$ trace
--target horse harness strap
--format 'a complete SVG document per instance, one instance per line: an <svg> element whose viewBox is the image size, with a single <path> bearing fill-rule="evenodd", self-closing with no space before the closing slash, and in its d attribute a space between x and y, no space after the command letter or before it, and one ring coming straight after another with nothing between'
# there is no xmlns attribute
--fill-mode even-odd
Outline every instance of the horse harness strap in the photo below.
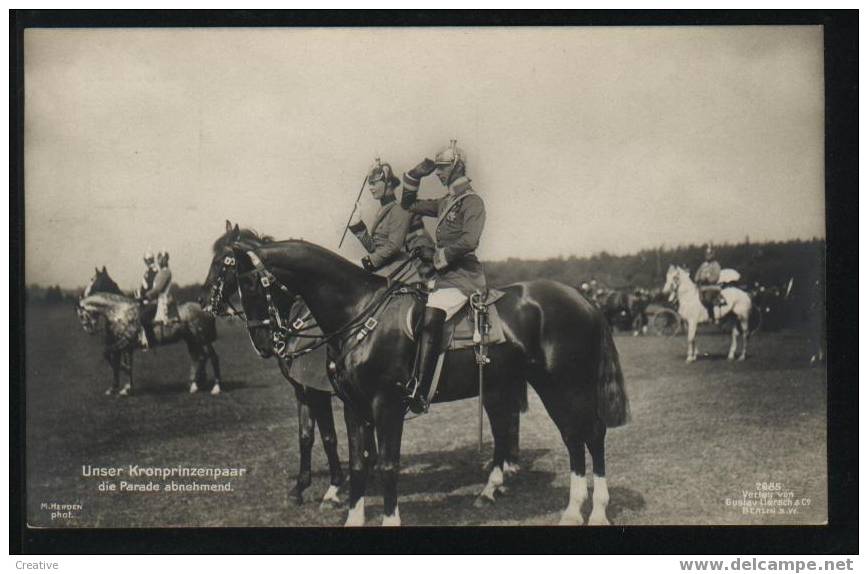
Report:
<svg viewBox="0 0 868 574"><path fill-rule="evenodd" d="M289 328L285 327L275 304L272 289L276 286L288 296L290 292L265 266L259 257L252 251L247 252L255 269L247 273L256 274L265 290L269 316L268 324L272 329L276 353L284 359L295 359L335 340L343 335L347 335L347 342L351 341L354 335L358 344L378 326L379 322L376 317L394 296L406 292L409 288L393 281L394 275L402 270L412 259L408 259L389 276L385 291L364 308L361 312L341 327L331 333L324 333L320 335L302 335L302 331L316 328L316 324L305 326L305 322L310 316L310 311L304 318L298 317ZM299 350L287 351L289 337L305 337L318 340ZM341 359L355 346L347 344L345 350L341 355ZM260 324L267 324L263 320Z"/></svg>

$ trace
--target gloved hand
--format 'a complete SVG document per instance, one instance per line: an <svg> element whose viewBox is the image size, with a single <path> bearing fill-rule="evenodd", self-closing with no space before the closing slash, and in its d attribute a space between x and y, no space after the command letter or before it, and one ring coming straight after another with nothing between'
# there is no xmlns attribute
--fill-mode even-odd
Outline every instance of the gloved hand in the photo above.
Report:
<svg viewBox="0 0 868 574"><path fill-rule="evenodd" d="M413 249L410 256L419 258L421 261L430 263L433 259L434 255L434 249L430 247L418 246Z"/></svg>
<svg viewBox="0 0 868 574"><path fill-rule="evenodd" d="M350 231L355 232L360 230L365 226L362 220L360 211L356 203L356 207L351 217L349 222L348 227Z"/></svg>
<svg viewBox="0 0 868 574"><path fill-rule="evenodd" d="M409 171L408 175L418 180L433 173L436 167L435 162L429 158L425 158L423 161Z"/></svg>
<svg viewBox="0 0 868 574"><path fill-rule="evenodd" d="M367 255L361 259L361 261L363 268L370 272L374 272L375 268L370 259Z"/></svg>

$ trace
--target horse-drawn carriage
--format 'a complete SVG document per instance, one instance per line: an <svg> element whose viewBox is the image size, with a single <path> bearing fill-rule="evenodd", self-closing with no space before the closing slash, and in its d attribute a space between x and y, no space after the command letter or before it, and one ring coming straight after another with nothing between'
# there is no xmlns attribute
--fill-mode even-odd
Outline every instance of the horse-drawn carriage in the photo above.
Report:
<svg viewBox="0 0 868 574"><path fill-rule="evenodd" d="M611 327L620 331L632 331L635 336L644 333L648 324L645 315L645 310L650 300L650 294L643 288L614 289L605 287L600 287L595 290L590 290L584 287L588 284L584 283L577 288L582 295L600 309Z"/></svg>

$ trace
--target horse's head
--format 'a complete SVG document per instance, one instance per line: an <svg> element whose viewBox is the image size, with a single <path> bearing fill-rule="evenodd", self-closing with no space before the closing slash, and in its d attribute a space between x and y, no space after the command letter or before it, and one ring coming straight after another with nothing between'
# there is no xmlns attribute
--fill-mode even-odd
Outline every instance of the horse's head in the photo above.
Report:
<svg viewBox="0 0 868 574"><path fill-rule="evenodd" d="M661 292L668 295L677 289L677 273L676 269L674 265L670 264L667 270L665 282Z"/></svg>
<svg viewBox="0 0 868 574"><path fill-rule="evenodd" d="M233 226L227 219L226 224L226 232L216 240L212 248L212 260L203 286L203 290L208 298L204 309L211 314L221 314L225 308L227 301L237 289L236 264L234 247L240 236L240 231L238 225Z"/></svg>
<svg viewBox="0 0 868 574"><path fill-rule="evenodd" d="M82 298L88 297L90 295L96 293L109 293L120 294L122 293L116 282L109 276L105 266L100 269L95 266L95 273L90 280L83 293Z"/></svg>
<svg viewBox="0 0 868 574"><path fill-rule="evenodd" d="M84 296L76 302L75 310L79 321L83 330L87 333L93 335L97 333L99 328L100 307L96 303L93 296Z"/></svg>
<svg viewBox="0 0 868 574"><path fill-rule="evenodd" d="M693 285L691 280L689 271L685 268L679 265L674 265L670 264L666 276L666 282L662 290L663 293L669 296L669 302L675 301L678 297L678 294L682 287Z"/></svg>
<svg viewBox="0 0 868 574"><path fill-rule="evenodd" d="M237 290L236 266L235 253L240 249L254 249L264 244L273 242L273 237L261 235L250 229L240 229L238 225L233 225L227 219L225 233L214 242L212 249L213 256L206 279L203 285L203 290L208 298L206 310L216 314L221 313L230 298Z"/></svg>

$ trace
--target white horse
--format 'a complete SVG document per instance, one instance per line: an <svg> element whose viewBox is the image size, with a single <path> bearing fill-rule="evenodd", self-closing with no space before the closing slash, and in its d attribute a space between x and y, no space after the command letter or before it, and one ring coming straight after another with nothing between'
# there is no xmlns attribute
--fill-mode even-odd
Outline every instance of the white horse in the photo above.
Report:
<svg viewBox="0 0 868 574"><path fill-rule="evenodd" d="M709 322L708 311L701 301L698 287L691 279L688 270L679 266L670 265L667 271L663 292L678 299L678 314L687 322L687 363L697 360L697 351L695 337L698 323ZM752 304L749 295L742 290L735 287L726 287L721 290L721 295L725 301L725 306L714 308L717 320L731 313L737 318L732 330L731 344L728 355L729 360L735 359L738 342L738 333L741 332L743 344L741 353L737 360L743 361L746 357L749 328L749 318Z"/></svg>

